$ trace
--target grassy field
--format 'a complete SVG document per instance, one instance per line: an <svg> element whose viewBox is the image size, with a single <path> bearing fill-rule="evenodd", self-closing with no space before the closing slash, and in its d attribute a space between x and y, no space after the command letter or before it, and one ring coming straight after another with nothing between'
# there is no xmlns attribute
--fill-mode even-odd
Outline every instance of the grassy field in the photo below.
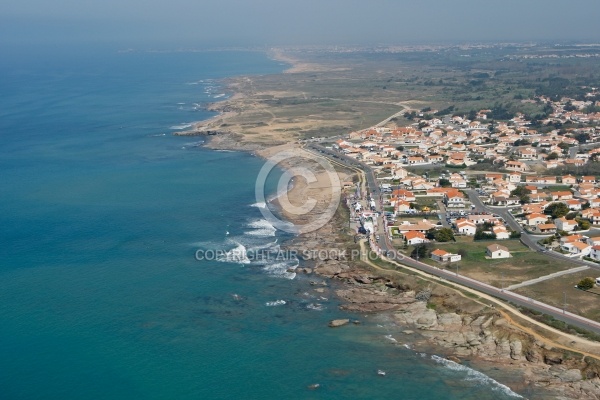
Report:
<svg viewBox="0 0 600 400"><path fill-rule="evenodd" d="M588 318L600 321L600 289L596 287L589 291L583 291L575 288L578 282L585 277L591 277L595 278L600 275L600 271L591 269L584 271L572 274L565 275L533 285L520 288L514 291L518 293L560 308L564 306L565 294L567 306L566 310L576 313Z"/></svg>
<svg viewBox="0 0 600 400"><path fill-rule="evenodd" d="M473 242L472 238L464 237L458 237L457 242L433 244L433 248L439 248L452 253L457 253L461 251L465 252L460 262L453 263L447 267L454 271L458 264L459 273L492 285L498 287L504 287L549 274L571 268L575 266L564 263L559 263L544 255L530 250L518 240L488 241ZM508 248L513 257L506 259L491 260L485 258L486 246L497 243ZM429 259L423 261L432 265L439 266L441 264ZM412 249L408 249L409 254Z"/></svg>

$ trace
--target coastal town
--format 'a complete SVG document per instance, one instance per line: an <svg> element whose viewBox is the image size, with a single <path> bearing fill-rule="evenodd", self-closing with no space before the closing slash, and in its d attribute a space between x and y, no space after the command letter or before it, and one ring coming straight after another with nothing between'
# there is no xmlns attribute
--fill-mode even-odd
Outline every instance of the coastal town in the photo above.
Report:
<svg viewBox="0 0 600 400"><path fill-rule="evenodd" d="M377 182L371 188L347 183L347 199L351 214L351 223L358 234L369 238L370 247L380 254L393 251L436 268L447 269L500 289L512 290L525 296L595 320L599 318L593 305L596 300L600 273L600 183L594 173L586 173L587 167L595 161L600 151L600 107L597 101L581 101L565 98L556 101L543 97L525 101L544 105L545 118L532 120L519 113L505 121L492 120L493 111L483 109L465 116L429 109L404 111L406 123L403 127L392 118L370 128L352 132L334 141L309 140L310 146L339 160L366 167ZM590 277L596 285L584 289L578 285ZM596 98L596 89L590 88L589 97ZM552 291L546 291L543 286L552 287Z"/></svg>

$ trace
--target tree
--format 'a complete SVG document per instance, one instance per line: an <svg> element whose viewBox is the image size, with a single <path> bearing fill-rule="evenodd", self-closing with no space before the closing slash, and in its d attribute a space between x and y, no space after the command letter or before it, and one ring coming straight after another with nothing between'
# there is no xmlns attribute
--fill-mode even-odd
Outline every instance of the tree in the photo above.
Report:
<svg viewBox="0 0 600 400"><path fill-rule="evenodd" d="M545 212L546 214L550 214L553 218L560 218L567 215L570 211L567 205L563 203L555 202L556 203L552 203L546 207Z"/></svg>
<svg viewBox="0 0 600 400"><path fill-rule="evenodd" d="M589 221L582 219L578 219L580 220L577 220L579 228L582 230L586 230L590 229L591 225Z"/></svg>
<svg viewBox="0 0 600 400"><path fill-rule="evenodd" d="M429 248L427 245L423 244L420 244L416 245L412 252L411 251L410 257L414 259L418 259L416 258L423 259L428 258L429 254Z"/></svg>
<svg viewBox="0 0 600 400"><path fill-rule="evenodd" d="M595 284L595 280L594 279L590 277L587 277L583 279L577 284L578 288L584 290L588 290L593 288Z"/></svg>
<svg viewBox="0 0 600 400"><path fill-rule="evenodd" d="M446 242L453 241L455 240L453 231L449 228L442 228L436 232L435 235L435 240L439 242Z"/></svg>
<svg viewBox="0 0 600 400"><path fill-rule="evenodd" d="M571 146L569 144L562 142L557 145L557 146L563 150L563 153L566 153Z"/></svg>
<svg viewBox="0 0 600 400"><path fill-rule="evenodd" d="M547 160L554 160L559 158L559 155L555 152L553 152L548 155Z"/></svg>
<svg viewBox="0 0 600 400"><path fill-rule="evenodd" d="M525 186L521 185L522 186L518 186L512 191L511 191L510 195L513 196L519 197L521 203L523 204L528 203L530 199L528 195L532 192L530 190L525 188Z"/></svg>
<svg viewBox="0 0 600 400"><path fill-rule="evenodd" d="M485 231L481 229L477 229L474 238L475 241L484 240L495 240L496 238L496 234L492 232L492 233Z"/></svg>
<svg viewBox="0 0 600 400"><path fill-rule="evenodd" d="M450 187L452 186L451 182L448 179L442 178L439 181L440 188L441 187Z"/></svg>

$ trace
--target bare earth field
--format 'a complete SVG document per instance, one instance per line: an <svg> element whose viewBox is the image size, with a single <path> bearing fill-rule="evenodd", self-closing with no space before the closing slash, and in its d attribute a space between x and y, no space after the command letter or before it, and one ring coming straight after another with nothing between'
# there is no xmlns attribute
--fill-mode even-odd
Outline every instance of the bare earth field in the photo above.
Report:
<svg viewBox="0 0 600 400"><path fill-rule="evenodd" d="M596 320L600 320L600 291L596 288L589 291L583 291L574 287L580 280L586 277L596 277L597 271L591 270L587 270L582 272L565 275L529 286L526 286L515 290L517 293L531 297L557 307L562 308L564 304L565 295L566 293L566 309L571 312L576 313L588 318Z"/></svg>
<svg viewBox="0 0 600 400"><path fill-rule="evenodd" d="M518 240L484 241L475 241L467 237L457 237L457 241L448 243L436 243L435 247L450 252L456 253L460 251L464 252L461 262L451 263L448 268L455 272L457 265L460 274L470 277L497 287L505 287L531 279L572 268L574 265L559 263L542 254L531 251ZM486 259L486 247L495 243L507 247L513 256L505 259ZM440 266L436 261L429 259L423 261L431 265Z"/></svg>

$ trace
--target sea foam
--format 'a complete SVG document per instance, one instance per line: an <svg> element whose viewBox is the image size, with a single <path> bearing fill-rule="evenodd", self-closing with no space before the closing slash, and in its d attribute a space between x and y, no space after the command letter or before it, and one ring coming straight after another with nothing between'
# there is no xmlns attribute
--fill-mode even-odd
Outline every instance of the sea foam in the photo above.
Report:
<svg viewBox="0 0 600 400"><path fill-rule="evenodd" d="M266 237L275 236L277 229L270 223L266 220L262 219L263 220L256 220L251 222L247 224L247 227L251 228L254 230L244 232L245 234L255 236L261 236Z"/></svg>
<svg viewBox="0 0 600 400"><path fill-rule="evenodd" d="M498 382L490 377L480 372L468 367L436 355L432 355L431 358L436 362L453 371L458 371L466 373L465 380L484 384L490 386L493 391L498 391L515 398L523 398L522 396L514 392L507 386Z"/></svg>

